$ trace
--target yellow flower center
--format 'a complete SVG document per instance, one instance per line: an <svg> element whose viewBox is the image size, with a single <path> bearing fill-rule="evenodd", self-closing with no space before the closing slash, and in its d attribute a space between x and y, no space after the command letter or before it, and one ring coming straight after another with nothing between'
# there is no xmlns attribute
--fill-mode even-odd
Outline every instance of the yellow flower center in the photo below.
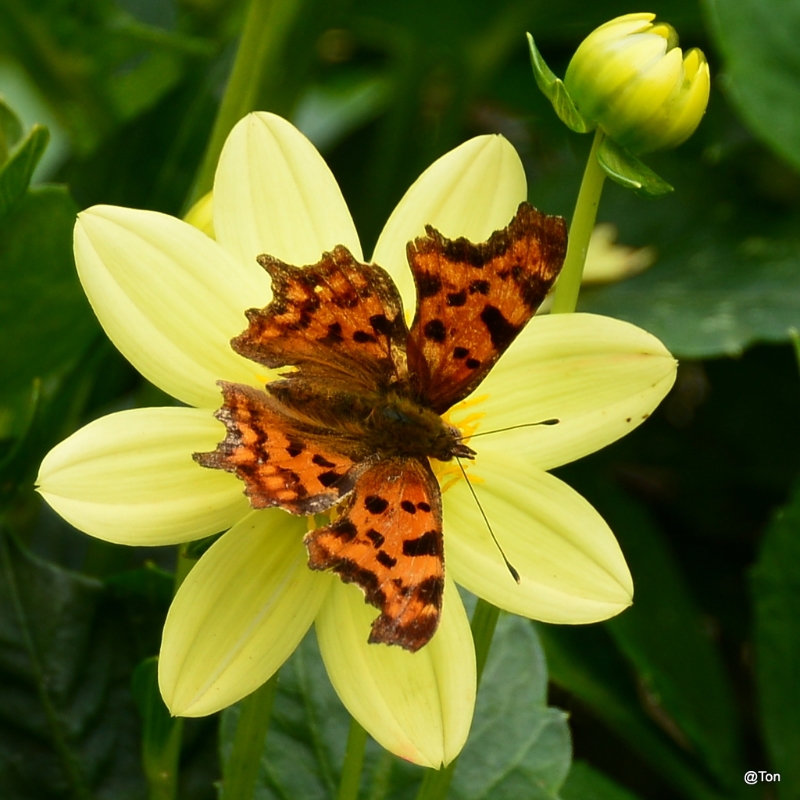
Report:
<svg viewBox="0 0 800 800"><path fill-rule="evenodd" d="M476 409L490 397L486 394L466 399L455 405L441 416L443 421L458 428L461 432L465 443L476 433L486 413ZM466 471L472 468L475 462L464 458L461 462L462 468L457 461L440 461L432 459L430 463L439 482L443 493L463 478L462 467ZM479 483L484 480L480 477L472 474L469 479L473 483Z"/></svg>

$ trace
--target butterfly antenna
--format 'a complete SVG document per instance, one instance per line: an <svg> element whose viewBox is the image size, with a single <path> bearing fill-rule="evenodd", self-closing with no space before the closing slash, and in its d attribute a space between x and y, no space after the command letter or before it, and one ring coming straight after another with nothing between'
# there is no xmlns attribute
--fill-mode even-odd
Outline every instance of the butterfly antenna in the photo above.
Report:
<svg viewBox="0 0 800 800"><path fill-rule="evenodd" d="M506 556L496 537L474 489L469 479L466 471L460 459L456 455L456 460L469 488L472 495L486 524L492 539L501 555L506 566L517 584L520 584L520 576L518 572L510 562Z"/></svg>
<svg viewBox="0 0 800 800"><path fill-rule="evenodd" d="M532 423L525 423L488 431L484 431L472 434L467 437L459 437L462 438L473 438L486 435L529 427L540 426L542 425L551 426L561 423L559 419L554 418Z"/></svg>

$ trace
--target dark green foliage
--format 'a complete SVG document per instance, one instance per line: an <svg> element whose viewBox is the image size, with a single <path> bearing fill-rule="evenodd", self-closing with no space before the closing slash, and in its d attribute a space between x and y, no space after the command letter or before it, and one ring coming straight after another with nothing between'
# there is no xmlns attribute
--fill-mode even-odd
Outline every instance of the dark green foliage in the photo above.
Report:
<svg viewBox="0 0 800 800"><path fill-rule="evenodd" d="M0 261L3 265L4 290L0 302L0 312L4 321L3 332L16 346L4 347L0 353L0 368L4 377L3 394L29 387L32 380L66 372L84 352L100 330L78 281L71 255L72 230L77 209L64 187L47 186L32 190L0 220Z"/></svg>
<svg viewBox="0 0 800 800"><path fill-rule="evenodd" d="M541 647L531 626L519 619L503 618L499 622L484 676L471 737L458 763L449 796L458 800L512 800L522 797L538 800L555 799L569 767L570 752L569 734L564 713L546 706L547 671ZM281 672L278 691L255 797L260 798L325 798L335 796L348 733L349 718L329 683L312 630ZM389 757L373 742L369 742L362 786L366 797L413 798L425 770ZM228 758L239 712L236 706L223 713L221 732L221 757Z"/></svg>
<svg viewBox="0 0 800 800"><path fill-rule="evenodd" d="M0 715L0 796L14 800L61 798L105 798L117 800L140 797L145 786L138 765L138 722L130 693L130 671L137 658L127 642L119 604L110 602L99 581L57 568L24 552L4 530L0 534L0 670L4 694Z"/></svg>
<svg viewBox="0 0 800 800"><path fill-rule="evenodd" d="M796 797L800 791L800 768L796 756L800 748L800 687L797 676L800 665L800 632L797 627L800 616L800 575L797 570L800 559L800 489L795 485L789 504L777 512L765 534L758 561L752 573L752 592L754 603L755 629L754 635L756 680L766 749L775 770L782 774L777 796L784 798Z"/></svg>

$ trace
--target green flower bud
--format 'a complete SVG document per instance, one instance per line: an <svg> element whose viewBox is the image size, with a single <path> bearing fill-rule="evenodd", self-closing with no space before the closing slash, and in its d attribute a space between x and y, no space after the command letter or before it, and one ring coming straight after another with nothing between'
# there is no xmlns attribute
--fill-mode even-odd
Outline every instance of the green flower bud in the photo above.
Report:
<svg viewBox="0 0 800 800"><path fill-rule="evenodd" d="M689 137L699 124L707 105L710 86L709 68L704 55L698 48L683 54L675 31L669 24L653 22L655 14L637 13L619 17L604 24L591 33L578 48L567 69L564 84L574 104L586 120L599 127L614 141L636 154L677 146Z"/></svg>

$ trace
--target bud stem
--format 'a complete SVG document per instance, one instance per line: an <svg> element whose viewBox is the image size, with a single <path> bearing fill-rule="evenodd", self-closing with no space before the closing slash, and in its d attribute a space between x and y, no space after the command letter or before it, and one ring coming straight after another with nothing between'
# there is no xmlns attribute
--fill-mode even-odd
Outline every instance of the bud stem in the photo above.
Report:
<svg viewBox="0 0 800 800"><path fill-rule="evenodd" d="M594 227L598 207L606 174L600 166L596 155L604 136L601 130L597 128L581 184L569 232L568 246L564 266L556 284L552 309L551 313L569 313L575 311L591 234Z"/></svg>

